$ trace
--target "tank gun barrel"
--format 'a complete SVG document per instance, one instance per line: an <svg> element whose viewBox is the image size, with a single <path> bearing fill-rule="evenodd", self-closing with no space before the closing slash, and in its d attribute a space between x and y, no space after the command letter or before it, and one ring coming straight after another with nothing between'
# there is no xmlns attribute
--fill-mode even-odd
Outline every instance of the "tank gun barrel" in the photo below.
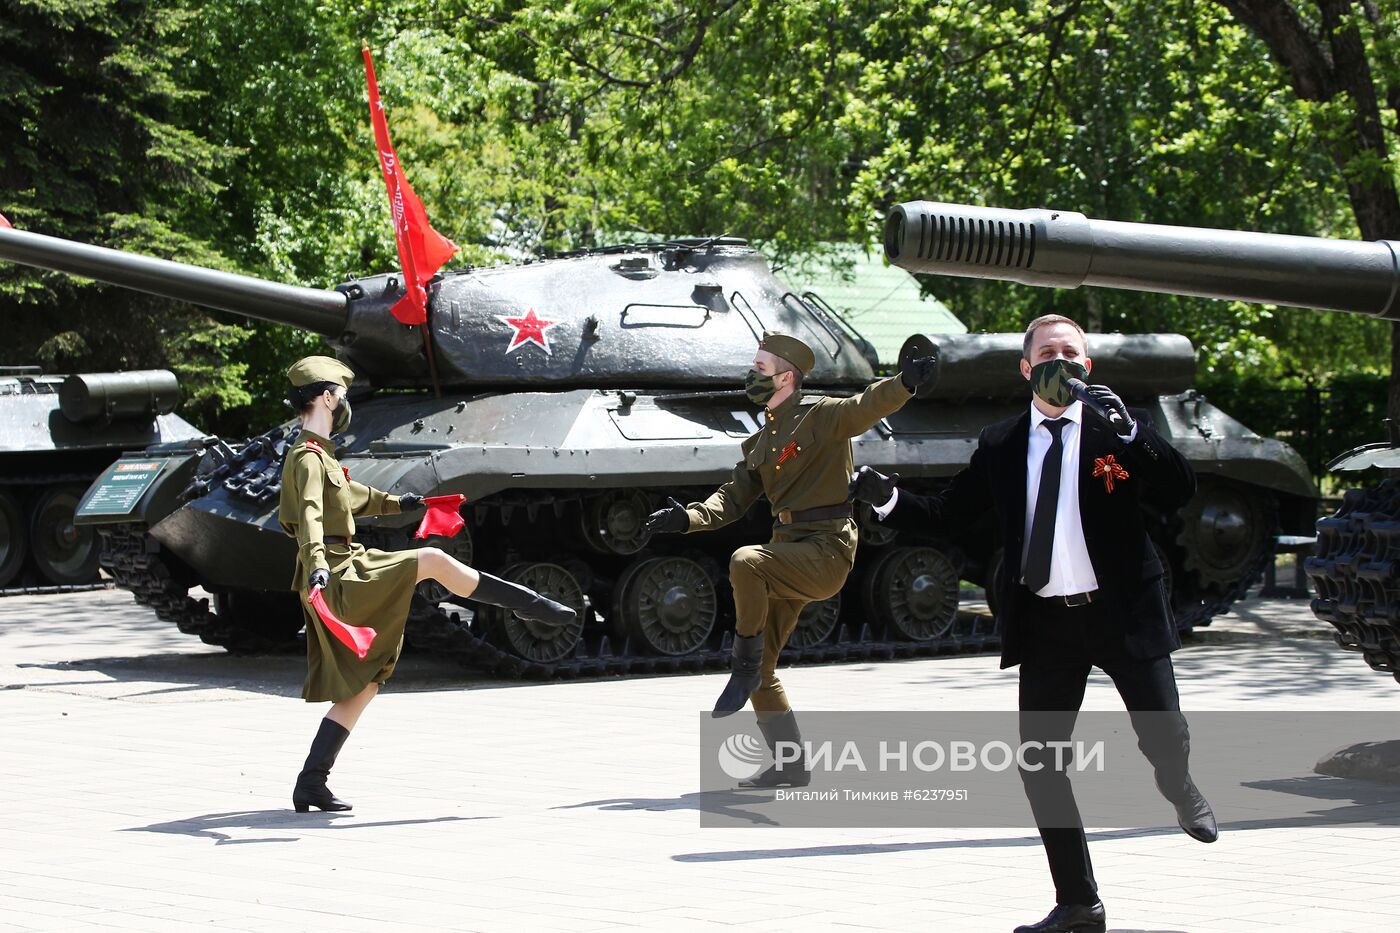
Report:
<svg viewBox="0 0 1400 933"><path fill-rule="evenodd" d="M160 296L303 328L330 337L341 335L346 323L346 296L340 292L271 282L253 277L12 229L0 229L0 259L88 278Z"/></svg>
<svg viewBox="0 0 1400 933"><path fill-rule="evenodd" d="M1071 288L1086 285L1361 313L1392 320L1400 317L1400 241L1371 242L1089 219L1081 213L1046 209L1015 210L915 200L897 205L887 217L884 233L885 254L891 263L914 273L997 279L1032 285Z"/></svg>

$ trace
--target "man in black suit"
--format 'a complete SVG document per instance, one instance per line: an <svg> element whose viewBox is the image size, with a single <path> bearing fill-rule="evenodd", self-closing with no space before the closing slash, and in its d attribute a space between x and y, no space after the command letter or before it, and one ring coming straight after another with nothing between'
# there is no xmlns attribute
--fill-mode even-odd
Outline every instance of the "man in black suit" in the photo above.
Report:
<svg viewBox="0 0 1400 933"><path fill-rule="evenodd" d="M1067 385L1070 378L1085 379L1092 367L1082 329L1069 318L1049 314L1028 326L1019 368L1034 390L1027 412L983 429L969 464L940 495L924 496L894 487L897 480L865 467L852 476L852 498L870 503L888 525L913 532L954 531L993 508L1004 552L1003 571L995 582L1003 642L1001 668L1020 664L1019 702L1022 742L1069 741L1092 667L1098 666L1111 678L1132 718L1139 746L1153 766L1157 787L1175 807L1182 830L1206 843L1218 837L1213 814L1188 774L1189 733L1181 711L1170 655L1180 644L1163 581L1163 566L1146 530L1141 502L1172 513L1193 496L1196 479L1187 461L1147 425L1136 422L1118 397L1104 385L1086 390L1111 420L1086 410ZM1058 905L1042 922L1016 928L1018 933L1105 930L1105 919L1069 777L1046 756L1041 770L1022 770L1021 777L1047 853Z"/></svg>

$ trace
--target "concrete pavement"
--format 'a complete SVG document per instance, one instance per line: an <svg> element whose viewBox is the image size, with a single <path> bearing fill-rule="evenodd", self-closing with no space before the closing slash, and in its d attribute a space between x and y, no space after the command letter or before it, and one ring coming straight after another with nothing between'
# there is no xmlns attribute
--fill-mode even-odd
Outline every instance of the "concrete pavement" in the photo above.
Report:
<svg viewBox="0 0 1400 933"><path fill-rule="evenodd" d="M331 781L336 793L356 804L353 813L297 815L290 809L290 786L323 710L297 698L304 665L299 655L237 659L170 629L120 591L0 599L0 930L545 930L734 928L1002 931L1042 917L1054 900L1038 837L1018 830L700 829L697 808L697 711L708 709L724 680L721 674L546 684L492 681L432 659L408 658L352 736ZM1262 826L1221 815L1221 842L1206 847L1174 831L1103 831L1091 835L1093 857L1113 931L1379 930L1400 928L1400 831L1393 826ZM1400 709L1400 685L1337 648L1302 601L1250 600L1175 655L1186 710ZM999 671L992 655L798 668L783 675L790 696L808 709L965 710L1014 708L1015 671ZM1400 788L1344 782L1333 787L1359 800L1400 800ZM1096 673L1085 708L1120 708L1108 680Z"/></svg>

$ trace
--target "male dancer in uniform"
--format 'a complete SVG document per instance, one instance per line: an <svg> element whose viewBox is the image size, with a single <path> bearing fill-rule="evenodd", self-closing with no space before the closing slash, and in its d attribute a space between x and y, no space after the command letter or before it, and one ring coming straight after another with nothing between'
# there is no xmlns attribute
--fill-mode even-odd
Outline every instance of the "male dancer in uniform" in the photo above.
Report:
<svg viewBox="0 0 1400 933"><path fill-rule="evenodd" d="M647 527L655 533L712 531L742 518L759 495L767 495L775 524L768 544L742 547L730 559L730 575L737 613L730 679L713 709L715 717L733 714L751 700L770 750L780 742L801 743L797 723L776 672L777 661L805 605L833 597L842 587L853 565L858 534L846 492L853 460L850 441L905 404L918 387L936 377L935 359L914 360L908 372L878 381L850 398L823 398L804 406L801 381L816 363L813 352L804 342L787 335L766 331L745 382L749 400L765 407L766 424L740 445L743 454L730 479L705 501L684 506L674 500L650 516ZM785 769L777 764L742 786L802 786L810 782L805 760Z"/></svg>

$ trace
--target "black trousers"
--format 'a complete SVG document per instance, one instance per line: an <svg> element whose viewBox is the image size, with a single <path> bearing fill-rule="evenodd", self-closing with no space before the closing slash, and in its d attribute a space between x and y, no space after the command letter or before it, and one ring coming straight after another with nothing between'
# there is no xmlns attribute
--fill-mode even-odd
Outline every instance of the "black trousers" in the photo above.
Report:
<svg viewBox="0 0 1400 933"><path fill-rule="evenodd" d="M1141 751L1152 765L1158 789L1173 803L1184 799L1190 780L1188 771L1189 733L1181 708L1170 655L1138 660L1127 655L1120 630L1101 602L1078 607L1068 607L1031 595L1026 619L1027 645L1020 668L1019 701L1021 716L1021 741L1070 741L1092 667L1098 666L1110 677L1129 712ZM1053 757L1048 754L1040 771L1021 770L1021 778L1044 845L1059 904L1091 904L1099 900L1086 839L1068 774L1050 767Z"/></svg>

